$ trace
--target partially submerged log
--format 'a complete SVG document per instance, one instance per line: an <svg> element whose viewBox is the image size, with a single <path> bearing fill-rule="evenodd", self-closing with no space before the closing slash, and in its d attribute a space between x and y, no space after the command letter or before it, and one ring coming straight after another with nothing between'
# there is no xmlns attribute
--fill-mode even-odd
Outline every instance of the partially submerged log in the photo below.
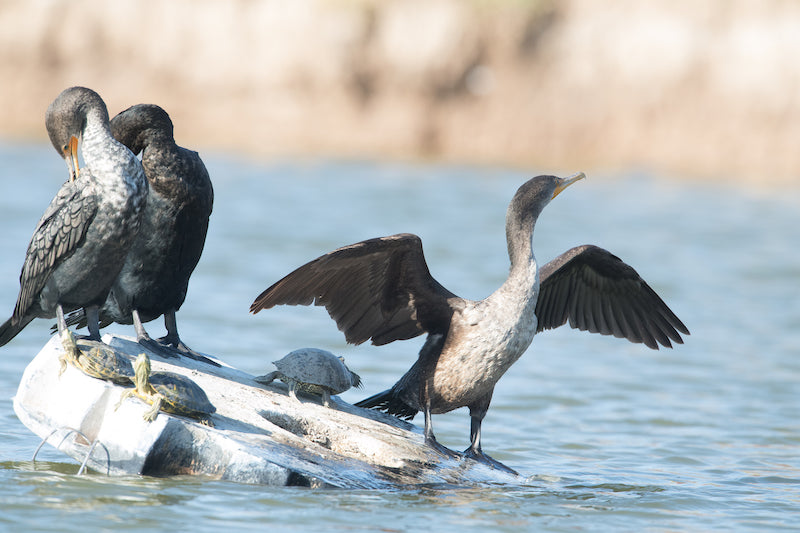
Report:
<svg viewBox="0 0 800 533"><path fill-rule="evenodd" d="M213 428L194 420L161 412L152 423L142 419L149 406L134 396L117 405L126 388L88 376L71 365L59 376L59 356L64 352L58 336L53 337L25 370L13 404L18 417L32 431L74 459L99 472L121 475L137 474L159 476L190 474L240 482L278 485L329 486L351 488L383 488L403 485L516 481L516 477L471 460L446 458L427 447L419 427L380 412L355 407L333 395L330 408L322 407L320 398L300 394L301 403L289 397L284 384L262 385L254 381L252 375L223 364L219 368L188 359L163 359L150 352L153 371L170 371L185 375L202 387L217 410L211 417ZM132 359L146 349L125 337L106 335L103 341Z"/></svg>

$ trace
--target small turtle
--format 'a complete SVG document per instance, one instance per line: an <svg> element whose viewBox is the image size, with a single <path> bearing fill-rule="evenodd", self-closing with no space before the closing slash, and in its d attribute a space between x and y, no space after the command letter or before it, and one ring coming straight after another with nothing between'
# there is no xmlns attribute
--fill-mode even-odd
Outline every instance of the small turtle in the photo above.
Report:
<svg viewBox="0 0 800 533"><path fill-rule="evenodd" d="M278 370L254 378L258 383L268 384L275 380L279 379L289 385L289 395L297 401L295 390L299 390L316 395L321 395L325 406L330 408L330 394L339 394L353 387L361 387L361 378L344 364L344 359L324 350L313 348L303 348L291 352L279 360L273 362Z"/></svg>
<svg viewBox="0 0 800 533"><path fill-rule="evenodd" d="M81 350L78 346L74 335L68 328L61 333L61 341L65 352L59 358L60 364L59 377L65 371L68 362L88 375L92 377L113 382L120 385L128 385L133 384L134 370L130 361L106 345L90 341L94 345L88 352Z"/></svg>
<svg viewBox="0 0 800 533"><path fill-rule="evenodd" d="M159 410L178 415L193 418L208 426L214 426L209 417L216 409L200 386L190 379L182 375L170 372L151 372L150 358L142 352L134 362L135 373L134 382L135 388L125 391L121 397L117 407L127 398L134 395L151 404L152 408L144 413L143 418L148 421L153 421L157 416Z"/></svg>

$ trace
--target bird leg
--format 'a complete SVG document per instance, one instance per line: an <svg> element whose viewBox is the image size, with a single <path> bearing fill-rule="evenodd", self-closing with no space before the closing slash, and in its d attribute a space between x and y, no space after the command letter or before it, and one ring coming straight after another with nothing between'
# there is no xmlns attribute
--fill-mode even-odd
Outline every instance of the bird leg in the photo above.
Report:
<svg viewBox="0 0 800 533"><path fill-rule="evenodd" d="M99 306L89 306L84 308L84 313L87 320L87 327L89 332L88 336L80 335L78 338L102 343L99 325ZM66 323L62 306L59 303L56 308L57 316L57 328L59 333L63 339L64 332L68 330L68 327Z"/></svg>
<svg viewBox="0 0 800 533"><path fill-rule="evenodd" d="M450 458L460 458L460 455L456 452L446 447L438 442L435 437L432 428L430 407L429 402L425 405L424 414L425 422L424 431L425 443L441 455Z"/></svg>
<svg viewBox="0 0 800 533"><path fill-rule="evenodd" d="M156 340L162 348L172 350L175 357L183 356L215 366L220 367L218 363L208 358L186 346L179 337L177 326L176 315L174 309L164 313L164 321L167 331L167 335Z"/></svg>
<svg viewBox="0 0 800 533"><path fill-rule="evenodd" d="M204 362L213 366L220 367L220 364L210 359L195 352L184 345L180 340L178 336L174 310L164 314L168 334L164 337L157 339L151 338L145 329L141 320L138 310L134 309L132 315L134 326L137 336L137 342L154 353L165 358L178 358L182 355L198 361Z"/></svg>
<svg viewBox="0 0 800 533"><path fill-rule="evenodd" d="M471 445L464 452L464 457L478 461L500 470L516 475L518 475L517 472L482 452L480 440L481 434L482 416L471 415Z"/></svg>
<svg viewBox="0 0 800 533"><path fill-rule="evenodd" d="M179 337L177 326L176 318L174 309L164 313L164 323L167 331L167 335L158 339L161 344L168 346L176 351L180 350L180 347L187 351L192 351L182 343Z"/></svg>
<svg viewBox="0 0 800 533"><path fill-rule="evenodd" d="M67 325L65 319L63 308L61 304L57 304L56 308L57 318L57 327L59 335L63 338L63 334L67 329Z"/></svg>
<svg viewBox="0 0 800 533"><path fill-rule="evenodd" d="M165 353L166 351L162 349L162 345L150 337L144 327L137 309L132 309L132 315L133 323L137 337L137 342L155 353L164 357L177 357L177 355L171 352Z"/></svg>
<svg viewBox="0 0 800 533"><path fill-rule="evenodd" d="M89 339L94 341L101 342L101 337L99 329L99 306L93 305L85 308L85 312L87 320L87 327L89 331Z"/></svg>

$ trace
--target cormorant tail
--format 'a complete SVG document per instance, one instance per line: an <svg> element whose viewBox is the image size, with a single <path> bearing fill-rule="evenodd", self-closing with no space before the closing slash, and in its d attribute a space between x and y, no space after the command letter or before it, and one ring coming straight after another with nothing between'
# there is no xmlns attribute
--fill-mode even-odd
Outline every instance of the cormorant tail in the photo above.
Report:
<svg viewBox="0 0 800 533"><path fill-rule="evenodd" d="M67 326L74 326L78 329L82 328L87 326L87 320L85 312L83 308L81 308L68 314L65 319Z"/></svg>
<svg viewBox="0 0 800 533"><path fill-rule="evenodd" d="M394 388L392 388L367 398L356 403L354 405L359 407L376 409L406 420L410 420L418 413L418 409L412 407L400 399Z"/></svg>
<svg viewBox="0 0 800 533"><path fill-rule="evenodd" d="M77 329L81 329L87 327L87 319L85 309L80 308L64 316L67 327L73 326ZM104 328L113 323L113 320L103 315L101 308L99 320L99 328ZM55 333L57 330L57 324L53 324L51 327L51 333Z"/></svg>
<svg viewBox="0 0 800 533"><path fill-rule="evenodd" d="M25 316L15 324L13 322L13 316L0 326L0 347L6 344L10 341L36 317L34 316Z"/></svg>

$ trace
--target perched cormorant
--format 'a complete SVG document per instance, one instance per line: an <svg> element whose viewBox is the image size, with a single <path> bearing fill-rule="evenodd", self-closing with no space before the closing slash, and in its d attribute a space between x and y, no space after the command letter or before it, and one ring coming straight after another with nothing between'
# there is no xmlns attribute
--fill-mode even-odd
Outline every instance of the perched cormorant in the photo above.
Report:
<svg viewBox="0 0 800 533"><path fill-rule="evenodd" d="M142 165L131 151L112 137L106 105L97 93L84 87L73 87L63 91L49 106L46 115L46 126L52 144L65 160L70 170L70 179L64 183L38 223L29 244L20 278L20 291L13 315L0 328L0 346L7 343L35 318L58 318L58 332L66 330L64 313L83 307L89 320L89 339L100 341L98 311L120 271L130 247L139 229L141 214L147 199L147 185ZM85 166L78 169L78 146Z"/></svg>
<svg viewBox="0 0 800 533"><path fill-rule="evenodd" d="M371 338L375 346L428 334L415 364L391 389L358 402L358 406L376 408L410 420L419 411L425 412L425 441L443 453L449 452L435 441L430 414L444 413L460 407L469 407L471 419L471 445L463 454L502 469L510 470L481 451L481 424L489 406L496 383L528 347L537 332L569 323L575 328L628 339L655 348L683 342L678 332L690 332L634 269L604 249L589 245L573 248L539 269L532 248L534 225L543 208L565 188L585 176L581 173L568 179L540 175L520 186L509 206L506 218L506 236L511 265L508 278L499 289L482 301L465 300L448 291L432 277L425 262L420 239L416 235L402 234L368 240L342 247L298 268L257 296L250 309L253 313L279 305L324 305L349 343L359 344Z"/></svg>
<svg viewBox="0 0 800 533"><path fill-rule="evenodd" d="M198 153L178 146L174 141L172 121L166 112L157 105L140 104L123 111L111 120L111 131L115 138L136 154L142 153L142 163L149 186L149 194L142 218L141 229L128 254L124 265L99 313L101 328L113 322L134 325L139 343L164 356L184 355L218 365L187 347L179 337L175 316L185 299L190 277L202 254L213 204L213 189L209 175ZM168 335L156 340L149 336L142 324L163 315ZM66 319L68 324L86 325L86 317L80 310Z"/></svg>

